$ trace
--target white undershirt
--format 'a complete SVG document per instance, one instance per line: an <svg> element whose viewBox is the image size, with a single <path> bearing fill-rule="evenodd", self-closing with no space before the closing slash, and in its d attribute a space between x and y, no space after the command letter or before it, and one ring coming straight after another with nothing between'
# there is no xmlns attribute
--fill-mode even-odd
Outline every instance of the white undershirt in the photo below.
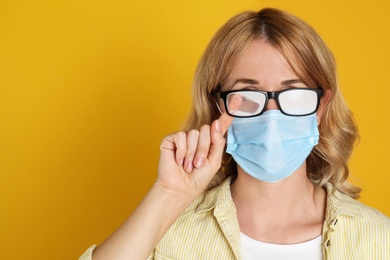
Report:
<svg viewBox="0 0 390 260"><path fill-rule="evenodd" d="M266 243L255 240L241 233L241 239L242 259L245 260L259 259L276 260L281 260L285 259L292 260L310 260L322 260L322 249L321 245L322 241L322 235L312 240L303 243L286 245L274 244Z"/></svg>

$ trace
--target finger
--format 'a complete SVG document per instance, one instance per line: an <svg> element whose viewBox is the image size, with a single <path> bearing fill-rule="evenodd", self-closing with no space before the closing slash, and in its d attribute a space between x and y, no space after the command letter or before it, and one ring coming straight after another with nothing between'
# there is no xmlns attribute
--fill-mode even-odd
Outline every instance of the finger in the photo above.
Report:
<svg viewBox="0 0 390 260"><path fill-rule="evenodd" d="M252 113L252 114L256 113L257 110L258 112L260 105L258 103L248 99L246 99L242 104L240 107L240 111L245 112Z"/></svg>
<svg viewBox="0 0 390 260"><path fill-rule="evenodd" d="M234 118L230 116L225 113L223 113L220 117L219 119L215 120L211 126L210 137L211 137L210 142L211 142L208 159L209 159L211 165L215 171L218 170L221 164L222 156L225 145L225 140L224 135L229 127L233 121Z"/></svg>
<svg viewBox="0 0 390 260"><path fill-rule="evenodd" d="M219 130L217 128L219 124L219 128L223 136L226 133L229 127L232 123L234 119L234 117L230 116L225 112L224 113L223 112L217 121L216 124L216 129L217 131Z"/></svg>
<svg viewBox="0 0 390 260"><path fill-rule="evenodd" d="M237 94L233 94L229 100L228 105L228 109L231 114L236 114L237 110L239 110L240 107L243 101L243 97L241 95Z"/></svg>
<svg viewBox="0 0 390 260"><path fill-rule="evenodd" d="M204 125L200 128L199 135L199 139L195 156L194 165L197 168L201 168L204 164L205 160L208 156L210 145L210 126L208 125Z"/></svg>
<svg viewBox="0 0 390 260"><path fill-rule="evenodd" d="M183 164L187 149L186 137L186 133L184 132L178 132L172 135L172 142L174 146L175 150L175 158L176 162L179 166L183 166Z"/></svg>
<svg viewBox="0 0 390 260"><path fill-rule="evenodd" d="M187 134L186 142L187 144L187 150L185 155L184 166L184 170L189 173L192 172L193 166L193 162L196 150L197 150L198 143L199 137L199 132L200 131L192 129L194 130L190 130Z"/></svg>

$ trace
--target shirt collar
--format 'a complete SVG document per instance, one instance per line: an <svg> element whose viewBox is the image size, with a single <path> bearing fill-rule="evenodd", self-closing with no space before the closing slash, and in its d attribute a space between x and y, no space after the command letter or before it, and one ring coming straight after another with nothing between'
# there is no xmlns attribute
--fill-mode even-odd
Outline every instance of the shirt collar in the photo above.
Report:
<svg viewBox="0 0 390 260"><path fill-rule="evenodd" d="M353 217L362 217L361 209L357 202L352 198L334 189L332 184L326 182L325 186L327 194L326 219L333 219L341 215ZM206 192L198 199L200 200L196 207L195 212L209 211L215 208L217 212L218 211L223 210L227 206L234 202L232 200L230 187L232 178L230 177L225 180L217 187Z"/></svg>
<svg viewBox="0 0 390 260"><path fill-rule="evenodd" d="M327 193L326 219L331 220L336 218L341 215L352 217L362 217L361 207L357 201L347 195L340 192L334 189L333 185L329 183L326 183L325 186Z"/></svg>
<svg viewBox="0 0 390 260"><path fill-rule="evenodd" d="M199 204L197 203L196 202L197 206L195 212L199 213L197 212L209 211L215 208L219 211L220 210L224 208L231 203L233 203L233 200L231 196L231 192L230 188L231 182L231 177L226 178L221 184L214 188L206 192L199 198L201 202Z"/></svg>

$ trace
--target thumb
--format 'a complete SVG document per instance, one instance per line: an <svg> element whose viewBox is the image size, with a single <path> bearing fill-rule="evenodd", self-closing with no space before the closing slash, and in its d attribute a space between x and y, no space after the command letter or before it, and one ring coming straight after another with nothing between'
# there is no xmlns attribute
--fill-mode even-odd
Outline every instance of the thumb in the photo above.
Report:
<svg viewBox="0 0 390 260"><path fill-rule="evenodd" d="M217 125L218 123L219 125L223 136L226 133L229 127L232 123L234 119L235 118L229 115L225 112L223 112L217 121Z"/></svg>
<svg viewBox="0 0 390 260"><path fill-rule="evenodd" d="M221 162L224 146L225 148L225 140L224 135L233 121L234 117L230 116L225 112L224 112L219 118L212 123L210 136L211 142L209 153L209 157L208 157L211 165L215 171L218 170L221 164Z"/></svg>

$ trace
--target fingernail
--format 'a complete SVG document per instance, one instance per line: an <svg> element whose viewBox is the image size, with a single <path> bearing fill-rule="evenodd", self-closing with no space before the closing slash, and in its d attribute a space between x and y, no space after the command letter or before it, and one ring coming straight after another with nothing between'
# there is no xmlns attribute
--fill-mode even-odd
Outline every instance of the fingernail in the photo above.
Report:
<svg viewBox="0 0 390 260"><path fill-rule="evenodd" d="M192 163L192 161L188 162L187 162L185 170L187 171L185 172L191 172L193 168Z"/></svg>
<svg viewBox="0 0 390 260"><path fill-rule="evenodd" d="M217 120L216 123L216 130L220 132L221 132L221 126L219 120Z"/></svg>
<svg viewBox="0 0 390 260"><path fill-rule="evenodd" d="M202 158L197 158L195 161L195 167L199 168L203 166L204 159Z"/></svg>

